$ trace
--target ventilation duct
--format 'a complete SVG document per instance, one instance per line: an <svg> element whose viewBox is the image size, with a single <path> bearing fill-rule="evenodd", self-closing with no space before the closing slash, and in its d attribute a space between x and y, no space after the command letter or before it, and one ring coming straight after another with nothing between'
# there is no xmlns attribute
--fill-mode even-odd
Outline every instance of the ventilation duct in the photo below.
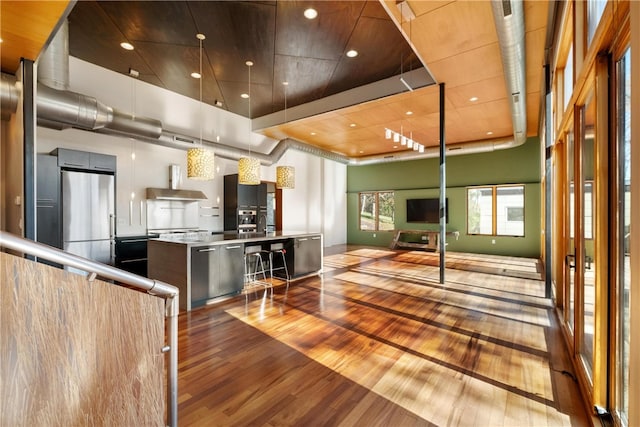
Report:
<svg viewBox="0 0 640 427"><path fill-rule="evenodd" d="M1 120L9 120L10 116L16 112L18 103L20 96L20 90L17 86L16 77L2 73L0 83L0 104Z"/></svg>
<svg viewBox="0 0 640 427"><path fill-rule="evenodd" d="M514 137L516 143L523 144L526 140L527 129L526 106L526 68L525 35L523 5L523 1L499 0L492 0L491 4L500 47L503 66L508 95L511 99L510 106L512 117Z"/></svg>
<svg viewBox="0 0 640 427"><path fill-rule="evenodd" d="M70 127L133 138L152 143L182 149L193 148L196 139L188 136L175 134L164 130L159 120L135 116L104 105L92 97L68 91L68 30L63 29L54 39L38 64L38 74L56 88L40 83L38 87L36 104L39 125L59 129ZM507 89L511 99L510 105L514 130L513 139L488 140L450 145L446 146L447 156L494 151L518 146L526 142L526 99L525 68L524 23L522 3L505 0L491 0L502 57ZM263 165L270 165L278 161L287 150L292 149L344 164L359 165L435 157L439 156L439 149L435 147L426 148L424 153L409 152L360 158L351 158L290 139L286 139L279 142L269 154L252 152L251 156L258 158ZM19 92L15 79L3 74L0 89L3 119L16 111ZM209 141L202 141L220 157L235 160L248 155L246 150Z"/></svg>

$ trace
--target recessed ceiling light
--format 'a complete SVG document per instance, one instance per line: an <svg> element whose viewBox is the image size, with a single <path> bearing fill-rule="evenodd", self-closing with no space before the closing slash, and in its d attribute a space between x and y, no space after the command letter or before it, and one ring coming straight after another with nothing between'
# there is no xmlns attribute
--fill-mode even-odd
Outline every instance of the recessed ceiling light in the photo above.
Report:
<svg viewBox="0 0 640 427"><path fill-rule="evenodd" d="M127 42L123 42L119 45L124 49L129 50L134 50L134 46L131 44Z"/></svg>
<svg viewBox="0 0 640 427"><path fill-rule="evenodd" d="M489 135L493 135L493 132L491 131L489 131L485 134Z"/></svg>
<svg viewBox="0 0 640 427"><path fill-rule="evenodd" d="M240 96L242 97L240 98L248 99L249 97L250 96L246 93L242 93Z"/></svg>
<svg viewBox="0 0 640 427"><path fill-rule="evenodd" d="M399 147L396 145L394 145L393 148L396 149Z"/></svg>
<svg viewBox="0 0 640 427"><path fill-rule="evenodd" d="M353 50L349 50L346 54L346 56L352 58L357 56L358 54L358 52L357 51L352 49Z"/></svg>
<svg viewBox="0 0 640 427"><path fill-rule="evenodd" d="M478 97L474 96L469 99L470 102L474 102L478 101Z"/></svg>
<svg viewBox="0 0 640 427"><path fill-rule="evenodd" d="M0 43L4 42L3 41L2 37L1 39L0 37Z"/></svg>
<svg viewBox="0 0 640 427"><path fill-rule="evenodd" d="M408 111L407 110L406 115L411 115L414 113L412 111Z"/></svg>
<svg viewBox="0 0 640 427"><path fill-rule="evenodd" d="M311 8L307 8L304 12L304 15L306 18L311 20L316 18L318 14L318 13L315 9Z"/></svg>
<svg viewBox="0 0 640 427"><path fill-rule="evenodd" d="M362 150L360 150L359 153L362 154L365 152Z"/></svg>
<svg viewBox="0 0 640 427"><path fill-rule="evenodd" d="M192 77L196 79L202 78L201 77L201 75L197 72L192 72L191 74L191 78Z"/></svg>
<svg viewBox="0 0 640 427"><path fill-rule="evenodd" d="M310 135L315 136L316 134L316 132L311 132Z"/></svg>
<svg viewBox="0 0 640 427"><path fill-rule="evenodd" d="M356 124L355 123L351 123L350 126L350 127L354 128L352 127L356 127Z"/></svg>

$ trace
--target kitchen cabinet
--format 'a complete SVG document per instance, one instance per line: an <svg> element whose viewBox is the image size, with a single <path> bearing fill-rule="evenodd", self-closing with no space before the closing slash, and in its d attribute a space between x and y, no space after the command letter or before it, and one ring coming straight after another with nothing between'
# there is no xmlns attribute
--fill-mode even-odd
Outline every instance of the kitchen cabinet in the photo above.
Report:
<svg viewBox="0 0 640 427"><path fill-rule="evenodd" d="M219 267L217 295L215 296L239 293L242 289L244 284L244 245L240 244L228 244L224 245L219 245Z"/></svg>
<svg viewBox="0 0 640 427"><path fill-rule="evenodd" d="M56 157L46 154L37 154L37 188L36 201L37 223L37 241L58 248L62 248L60 217L60 178L57 161Z"/></svg>
<svg viewBox="0 0 640 427"><path fill-rule="evenodd" d="M235 295L241 293L244 283L244 253L246 245L259 245L264 250L283 249L290 278L294 279L322 271L322 235L318 233L314 234L275 232L268 236L248 236L238 233L225 233L213 234L194 240L150 239L148 243L148 277L177 286L180 292L180 308L187 311L215 300L220 297ZM273 261L274 273L282 278L284 274L281 254L275 254Z"/></svg>
<svg viewBox="0 0 640 427"><path fill-rule="evenodd" d="M191 308L203 305L210 299L226 295L236 294L242 290L244 269L243 260L243 244L222 244L191 248Z"/></svg>
<svg viewBox="0 0 640 427"><path fill-rule="evenodd" d="M57 148L50 153L54 156L57 156L57 163L58 167L65 168L81 169L86 170L108 172L116 172L116 156L102 154L69 149Z"/></svg>
<svg viewBox="0 0 640 427"><path fill-rule="evenodd" d="M322 267L322 235L309 235L311 236L298 237L294 239L293 252L293 268L290 274L295 277L306 275L320 271Z"/></svg>
<svg viewBox="0 0 640 427"><path fill-rule="evenodd" d="M136 236L116 237L115 242L115 266L120 269L134 273L142 276L147 277L147 267L148 263L147 252L147 245L150 237L159 237L156 235L151 236L147 235Z"/></svg>
<svg viewBox="0 0 640 427"><path fill-rule="evenodd" d="M266 212L267 200L267 184L263 183L256 185L248 185L238 184L238 174L224 175L224 230L229 231L238 231L238 210L247 210L256 211L256 215L261 208Z"/></svg>

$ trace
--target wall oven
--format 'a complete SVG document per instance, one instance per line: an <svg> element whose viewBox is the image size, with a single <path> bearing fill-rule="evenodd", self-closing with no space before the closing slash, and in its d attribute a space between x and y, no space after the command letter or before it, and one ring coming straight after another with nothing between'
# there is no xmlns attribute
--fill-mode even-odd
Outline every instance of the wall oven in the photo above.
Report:
<svg viewBox="0 0 640 427"><path fill-rule="evenodd" d="M252 233L256 232L257 228L257 212L254 210L238 210L238 233Z"/></svg>

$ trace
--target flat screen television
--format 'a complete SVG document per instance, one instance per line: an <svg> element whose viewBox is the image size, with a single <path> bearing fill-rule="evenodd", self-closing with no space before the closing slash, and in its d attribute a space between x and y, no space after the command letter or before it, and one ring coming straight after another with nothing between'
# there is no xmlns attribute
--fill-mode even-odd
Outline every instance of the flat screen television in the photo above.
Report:
<svg viewBox="0 0 640 427"><path fill-rule="evenodd" d="M406 199L406 210L407 222L422 223L439 224L439 198L431 198L427 199L423 198L421 199ZM446 201L445 218L448 224L448 198Z"/></svg>

